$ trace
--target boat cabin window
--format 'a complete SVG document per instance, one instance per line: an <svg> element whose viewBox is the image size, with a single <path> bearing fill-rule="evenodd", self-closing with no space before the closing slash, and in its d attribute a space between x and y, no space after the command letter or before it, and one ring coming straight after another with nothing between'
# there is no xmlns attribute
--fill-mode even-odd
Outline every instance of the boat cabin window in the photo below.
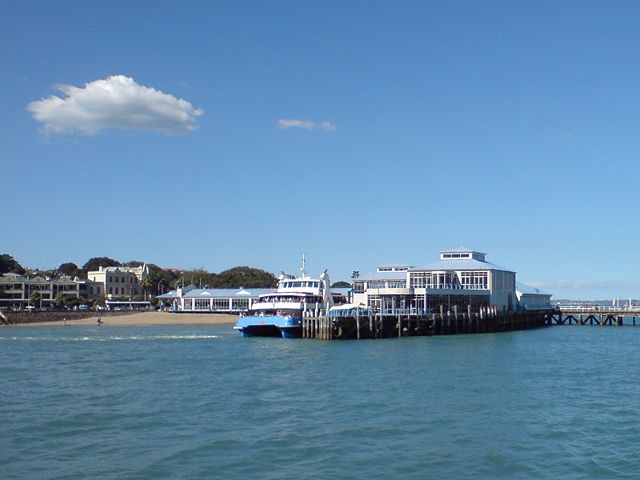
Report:
<svg viewBox="0 0 640 480"><path fill-rule="evenodd" d="M285 288L318 288L321 284L317 281L296 281L292 282L286 282L282 283L282 287Z"/></svg>

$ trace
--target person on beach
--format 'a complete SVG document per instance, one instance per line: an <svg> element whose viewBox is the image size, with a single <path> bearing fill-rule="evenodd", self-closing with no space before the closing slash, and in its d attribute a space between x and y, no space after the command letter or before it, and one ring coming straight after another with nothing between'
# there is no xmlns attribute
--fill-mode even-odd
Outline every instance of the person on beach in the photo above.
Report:
<svg viewBox="0 0 640 480"><path fill-rule="evenodd" d="M65 326L67 326L66 320L66 317L63 317L63 326L67 327Z"/></svg>
<svg viewBox="0 0 640 480"><path fill-rule="evenodd" d="M101 326L103 323L102 319L100 318L102 317L98 317L97 322L97 326Z"/></svg>

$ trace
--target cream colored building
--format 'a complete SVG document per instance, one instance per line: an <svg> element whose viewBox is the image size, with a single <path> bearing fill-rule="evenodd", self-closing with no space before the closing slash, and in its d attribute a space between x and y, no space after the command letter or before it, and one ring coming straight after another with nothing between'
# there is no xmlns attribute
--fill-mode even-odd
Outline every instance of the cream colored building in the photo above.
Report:
<svg viewBox="0 0 640 480"><path fill-rule="evenodd" d="M102 284L103 288L104 296L109 299L120 297L131 298L144 295L144 290L140 284L149 272L149 268L145 265L138 267L127 267L123 266L111 267L101 267L96 271L89 271L87 275L89 280Z"/></svg>

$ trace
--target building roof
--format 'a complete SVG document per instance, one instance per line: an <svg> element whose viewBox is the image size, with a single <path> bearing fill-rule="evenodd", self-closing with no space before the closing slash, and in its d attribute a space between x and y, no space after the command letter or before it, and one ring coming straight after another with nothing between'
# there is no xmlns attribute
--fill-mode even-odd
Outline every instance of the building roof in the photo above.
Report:
<svg viewBox="0 0 640 480"><path fill-rule="evenodd" d="M138 267L126 266L121 265L119 266L113 266L103 267L101 266L96 270L89 271L88 274L93 274L109 272L139 273L141 274L148 273L148 267L144 264Z"/></svg>
<svg viewBox="0 0 640 480"><path fill-rule="evenodd" d="M431 271L436 270L440 271L459 270L495 270L513 272L513 270L510 270L486 261L481 261L474 259L446 259L444 260L440 260L431 264L418 268L411 269L410 271Z"/></svg>
<svg viewBox="0 0 640 480"><path fill-rule="evenodd" d="M36 277L29 279L28 282L30 284L41 284L50 283L50 280L37 276Z"/></svg>
<svg viewBox="0 0 640 480"><path fill-rule="evenodd" d="M182 298L256 298L263 294L275 292L274 288L266 289L261 288L233 289L202 289L196 288L186 292L183 290ZM162 295L156 297L160 299L169 299L178 298L177 291L173 290ZM336 293L340 293L347 296L351 288L331 288L332 292Z"/></svg>
<svg viewBox="0 0 640 480"><path fill-rule="evenodd" d="M242 298L255 298L262 294L273 292L275 289L203 289L195 288L183 294L183 298L229 298L233 297Z"/></svg>
<svg viewBox="0 0 640 480"><path fill-rule="evenodd" d="M451 249L446 249L441 251L440 253L472 253L472 252L485 254L483 253L485 252L480 252L466 247L464 246L458 246L458 247Z"/></svg>
<svg viewBox="0 0 640 480"><path fill-rule="evenodd" d="M536 295L552 296L553 294L539 289L534 287L520 282L516 282L516 291L523 294Z"/></svg>
<svg viewBox="0 0 640 480"><path fill-rule="evenodd" d="M161 295L159 295L155 298L164 299L170 299L175 298L177 297L177 293L176 290L173 290Z"/></svg>
<svg viewBox="0 0 640 480"><path fill-rule="evenodd" d="M1 278L0 276L0 281L11 282L23 282L27 281L27 277L26 276L17 274L12 272L4 273Z"/></svg>
<svg viewBox="0 0 640 480"><path fill-rule="evenodd" d="M407 275L407 271L402 271L398 272L376 272L370 273L366 275L362 275L354 281L360 282L372 280L402 280L406 279Z"/></svg>
<svg viewBox="0 0 640 480"><path fill-rule="evenodd" d="M108 267L104 267L102 271L111 272L117 272L115 271L125 272L129 273L135 270L139 270L140 268L141 267L136 267L116 266L112 266Z"/></svg>

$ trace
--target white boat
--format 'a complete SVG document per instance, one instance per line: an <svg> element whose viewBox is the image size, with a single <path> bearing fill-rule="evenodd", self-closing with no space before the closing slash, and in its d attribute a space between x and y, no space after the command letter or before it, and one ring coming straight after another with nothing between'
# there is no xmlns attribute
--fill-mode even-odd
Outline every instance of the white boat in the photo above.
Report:
<svg viewBox="0 0 640 480"><path fill-rule="evenodd" d="M323 316L334 303L342 303L346 300L343 295L331 292L329 276L326 270L317 279L307 276L305 269L305 258L303 254L301 273L299 277L282 273L279 278L278 289L274 292L260 295L257 302L253 303L246 315L240 317L234 327L244 336L270 336L288 338L300 338L302 334L302 316Z"/></svg>

